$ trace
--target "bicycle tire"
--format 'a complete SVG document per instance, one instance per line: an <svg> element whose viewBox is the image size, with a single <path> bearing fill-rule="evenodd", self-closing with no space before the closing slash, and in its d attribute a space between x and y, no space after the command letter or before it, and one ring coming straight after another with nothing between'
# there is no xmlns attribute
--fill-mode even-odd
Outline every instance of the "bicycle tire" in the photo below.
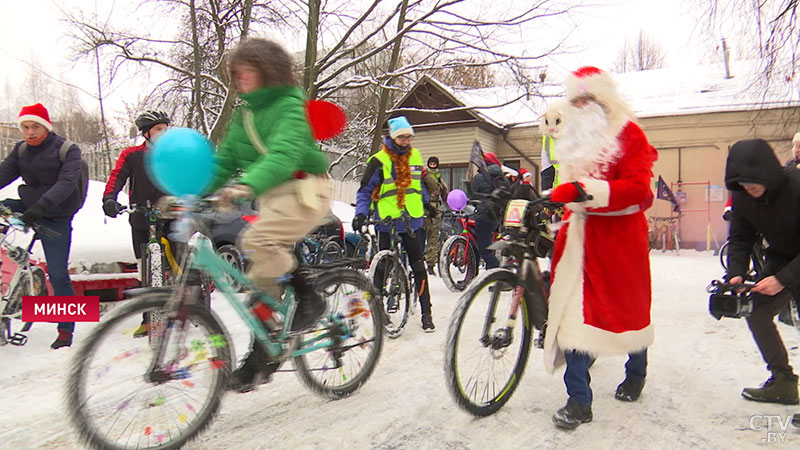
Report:
<svg viewBox="0 0 800 450"><path fill-rule="evenodd" d="M463 235L450 236L442 247L439 258L439 274L448 289L452 292L459 292L464 291L472 280L476 277L478 270L478 263L477 256L474 249ZM455 279L451 270L453 268L463 275L463 278Z"/></svg>
<svg viewBox="0 0 800 450"><path fill-rule="evenodd" d="M347 338L341 345L325 348L298 356L293 360L297 375L303 384L316 394L327 399L339 399L351 395L364 384L373 372L382 352L383 338L382 307L379 303L380 297L371 281L356 269L338 268L322 272L314 281L315 288L329 304L329 312L326 318L322 320L318 333L331 330L334 318L344 318L355 334ZM343 365L339 365L336 360L337 355L341 360ZM353 291L341 288L348 285ZM341 300L337 293L345 294ZM354 372L347 371L354 368Z"/></svg>
<svg viewBox="0 0 800 450"><path fill-rule="evenodd" d="M317 252L316 259L316 264L324 264L344 260L344 250L340 244L333 237L329 237L322 242Z"/></svg>
<svg viewBox="0 0 800 450"><path fill-rule="evenodd" d="M444 371L448 390L458 406L473 415L480 417L493 414L506 404L517 388L524 372L530 352L532 328L531 309L526 298L521 300L517 320L509 345L493 349L491 341L504 335L507 314L517 278L517 273L505 268L495 268L484 273L474 281L462 295L452 315L447 332ZM461 350L461 345L477 344L477 351ZM499 293L496 297L489 287L493 285L495 290L500 286ZM516 354L506 350L517 347ZM489 332L484 334L485 327L499 327L495 329L487 328ZM512 358L504 362L506 354ZM476 371L486 369L482 375ZM475 316L470 315L471 310L475 312Z"/></svg>
<svg viewBox="0 0 800 450"><path fill-rule="evenodd" d="M412 290L409 285L409 278L399 258L390 250L383 250L377 253L370 264L369 273L369 278L378 290L382 305L384 329L388 337L394 339L401 335L408 321L412 296ZM387 282L392 283L387 288Z"/></svg>
<svg viewBox="0 0 800 450"><path fill-rule="evenodd" d="M722 246L720 249L719 253L720 263L726 273L728 271L727 262L727 257L730 244L730 241L726 241Z"/></svg>
<svg viewBox="0 0 800 450"><path fill-rule="evenodd" d="M144 341L117 337L114 332L134 326L143 312L154 309L162 310L168 300L170 294L155 293L143 295L111 311L85 339L72 359L66 381L65 399L70 422L76 428L83 443L92 448L103 449L154 448L171 450L179 448L194 438L210 424L219 410L221 400L228 384L232 365L230 339L217 316L201 305L186 305L187 320L192 323L182 327L175 322L174 330L181 328L187 333L200 333L203 329L209 333L208 344L200 339L188 340L184 335L185 343L191 342L192 352L185 346L176 346L188 363L185 369L187 378L170 380L160 383L144 381L144 376L128 367L140 359L145 373L150 363L150 347ZM164 435L163 424L143 422L147 426L126 424L123 433L130 427L137 436L132 435L127 438L138 442L127 445L110 437L111 430L130 405L138 405L147 409L135 412L132 421L141 416L151 417L162 411L172 414L172 424L187 423L186 427L172 440L174 433L166 433L170 438L168 442L158 442ZM144 382L146 389L136 389L130 398L126 395L121 403L110 400L111 394L118 392L128 378ZM205 368L211 376L206 395L197 409L188 403L199 396L199 391L191 390L202 385L200 377L192 377ZM90 417L93 413L89 404L92 395L87 396L87 386L106 397L98 404L104 404L109 413L97 412L97 424ZM126 367L122 372L126 377L112 375L105 377L123 360ZM174 403L164 398L162 387L181 398ZM91 374L95 356L107 361L99 361L100 371ZM111 344L126 345L125 352L114 351ZM101 430L98 424L111 422L108 431ZM145 345L143 349L129 349L137 343ZM145 445L141 443L142 439L155 442ZM203 358L209 354L214 357ZM198 395L192 396L184 392Z"/></svg>

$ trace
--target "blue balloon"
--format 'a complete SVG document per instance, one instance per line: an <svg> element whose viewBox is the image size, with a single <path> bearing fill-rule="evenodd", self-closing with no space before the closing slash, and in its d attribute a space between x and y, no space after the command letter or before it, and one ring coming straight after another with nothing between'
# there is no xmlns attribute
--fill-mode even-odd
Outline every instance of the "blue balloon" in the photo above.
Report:
<svg viewBox="0 0 800 450"><path fill-rule="evenodd" d="M214 163L213 164L214 145L204 136L192 128L170 128L156 139L151 151L147 153L146 166L151 177L162 191L179 197L203 194L212 180Z"/></svg>

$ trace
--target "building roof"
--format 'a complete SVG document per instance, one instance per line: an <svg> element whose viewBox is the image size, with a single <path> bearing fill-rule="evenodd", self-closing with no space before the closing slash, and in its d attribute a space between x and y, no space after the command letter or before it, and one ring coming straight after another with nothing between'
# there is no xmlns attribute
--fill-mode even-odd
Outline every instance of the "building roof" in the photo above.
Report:
<svg viewBox="0 0 800 450"><path fill-rule="evenodd" d="M774 79L767 85L762 76L762 69L758 61L741 61L730 64L731 77L726 79L723 63L717 64L670 68L614 74L621 93L637 117L654 117L732 111L767 109L800 106L800 83L792 79ZM526 93L524 86L501 86L477 89L456 90L428 75L417 82L414 88L396 103L396 109L404 102L415 88L423 83L433 84L462 106L472 106L471 113L497 128L525 124L536 124L549 103L564 94L563 84L537 83L533 86L538 92Z"/></svg>

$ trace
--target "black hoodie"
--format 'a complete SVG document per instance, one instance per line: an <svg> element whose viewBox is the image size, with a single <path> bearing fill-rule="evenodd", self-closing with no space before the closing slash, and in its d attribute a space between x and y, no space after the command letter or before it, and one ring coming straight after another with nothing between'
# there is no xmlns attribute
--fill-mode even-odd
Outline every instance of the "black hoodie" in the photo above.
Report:
<svg viewBox="0 0 800 450"><path fill-rule="evenodd" d="M797 291L800 286L800 212L800 171L782 168L773 150L766 141L759 139L739 141L732 146L727 159L725 181L727 188L732 191L732 215L729 237L731 244L728 257L729 278L746 275L750 250L757 239L756 232L762 233L769 244L766 254L766 266L763 274L759 274L760 278L773 275L787 288ZM752 198L739 183L756 183L766 186L766 191L760 198Z"/></svg>

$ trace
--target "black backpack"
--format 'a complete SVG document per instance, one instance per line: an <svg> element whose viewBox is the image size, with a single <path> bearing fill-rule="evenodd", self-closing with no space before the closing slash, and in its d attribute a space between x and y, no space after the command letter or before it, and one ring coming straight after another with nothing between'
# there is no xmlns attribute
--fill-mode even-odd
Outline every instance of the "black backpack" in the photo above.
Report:
<svg viewBox="0 0 800 450"><path fill-rule="evenodd" d="M500 189L507 192L511 192L511 184L509 180L503 175L499 175L497 176L492 176L493 190Z"/></svg>
<svg viewBox="0 0 800 450"><path fill-rule="evenodd" d="M78 209L82 208L87 196L89 175L89 166L85 159L81 155L81 173L78 184L78 191L80 199L80 204ZM75 145L72 141L65 139L59 150L59 158L62 164L66 160L66 155L71 146ZM24 156L28 148L27 143L23 141L20 146L18 152L20 158Z"/></svg>

